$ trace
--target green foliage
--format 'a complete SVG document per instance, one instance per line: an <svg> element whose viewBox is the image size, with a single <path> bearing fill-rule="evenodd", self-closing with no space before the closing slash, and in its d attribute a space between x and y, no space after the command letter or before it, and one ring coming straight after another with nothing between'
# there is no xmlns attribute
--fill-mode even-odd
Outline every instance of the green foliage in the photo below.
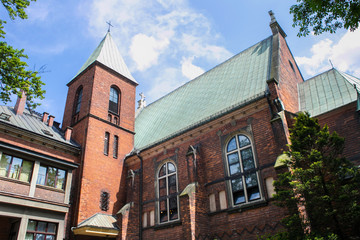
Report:
<svg viewBox="0 0 360 240"><path fill-rule="evenodd" d="M22 60L28 58L23 49L19 50L15 49L2 40L0 44L0 99L5 103L9 102L11 94L16 94L21 97L21 89L26 92L28 102L33 108L40 104L34 103L34 99L37 98L43 99L45 91L41 89L44 84L40 79L40 77L36 71L26 70L27 63ZM26 19L27 17L25 10L30 4L31 1L37 1L35 0L1 0L1 2L7 11L10 18L14 20L17 16L22 19ZM6 21L0 19L0 38L5 38L4 24L6 24Z"/></svg>
<svg viewBox="0 0 360 240"><path fill-rule="evenodd" d="M286 162L291 171L279 175L278 179L274 184L276 192L275 199L278 205L287 208L289 215L282 220L287 230L289 239L347 239L354 236L359 236L360 212L359 199L360 201L360 176L357 168L352 165L351 162L341 156L344 146L344 139L338 136L336 132L330 134L327 126L321 128L316 119L310 117L309 114L299 114L293 127L290 131L290 138L291 144L287 153L291 158ZM299 213L299 209L306 208L306 215Z"/></svg>
<svg viewBox="0 0 360 240"><path fill-rule="evenodd" d="M291 6L290 11L293 15L293 26L300 26L298 36L308 36L312 28L315 35L325 32L335 33L337 29L342 28L349 29L353 31L358 28L360 20L360 0L297 0L298 4Z"/></svg>

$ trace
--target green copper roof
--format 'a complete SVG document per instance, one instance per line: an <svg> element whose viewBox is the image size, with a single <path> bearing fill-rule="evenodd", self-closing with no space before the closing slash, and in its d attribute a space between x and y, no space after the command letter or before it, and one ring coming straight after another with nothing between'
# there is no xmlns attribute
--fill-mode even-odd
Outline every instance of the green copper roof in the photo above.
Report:
<svg viewBox="0 0 360 240"><path fill-rule="evenodd" d="M309 112L312 116L316 116L353 102L357 100L357 93L354 84L356 85L358 92L360 87L360 80L357 78L341 72L335 69L331 69L300 84L299 85L299 94L300 110Z"/></svg>
<svg viewBox="0 0 360 240"><path fill-rule="evenodd" d="M264 96L267 90L266 80L269 78L272 43L272 36L247 49L177 89L144 108L137 117L135 123L135 149L142 149L176 135L208 120L220 115L252 100L258 97Z"/></svg>
<svg viewBox="0 0 360 240"><path fill-rule="evenodd" d="M126 65L116 45L111 36L109 31L98 46L78 72L75 77L79 75L83 71L90 65L94 62L97 61L101 63L122 75L135 83L137 83L131 74Z"/></svg>

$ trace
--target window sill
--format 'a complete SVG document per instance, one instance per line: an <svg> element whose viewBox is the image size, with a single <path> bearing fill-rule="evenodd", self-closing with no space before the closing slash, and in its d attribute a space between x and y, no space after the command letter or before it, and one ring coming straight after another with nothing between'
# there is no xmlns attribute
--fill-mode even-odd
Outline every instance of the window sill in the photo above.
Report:
<svg viewBox="0 0 360 240"><path fill-rule="evenodd" d="M4 177L0 176L0 180L2 180L6 181L20 184L28 186L30 186L30 183L28 182L23 181L16 179Z"/></svg>
<svg viewBox="0 0 360 240"><path fill-rule="evenodd" d="M158 230L164 229L171 228L178 226L182 224L180 220L181 219L170 222L165 223L157 224L153 227L155 231Z"/></svg>
<svg viewBox="0 0 360 240"><path fill-rule="evenodd" d="M268 202L266 200L262 199L263 200L258 200L258 201L246 204L235 206L232 207L227 209L227 211L229 214L233 213L237 213L252 209L263 207L268 205Z"/></svg>
<svg viewBox="0 0 360 240"><path fill-rule="evenodd" d="M65 193L65 191L61 189L59 189L52 187L38 184L37 183L36 187L39 188L52 191L61 193Z"/></svg>

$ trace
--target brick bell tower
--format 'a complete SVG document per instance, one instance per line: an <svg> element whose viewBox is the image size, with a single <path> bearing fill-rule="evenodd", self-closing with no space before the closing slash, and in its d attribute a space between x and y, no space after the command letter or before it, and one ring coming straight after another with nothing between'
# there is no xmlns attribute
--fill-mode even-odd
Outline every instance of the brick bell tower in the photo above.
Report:
<svg viewBox="0 0 360 240"><path fill-rule="evenodd" d="M114 42L109 31L76 75L68 84L68 92L62 126L64 130L68 127L72 128L72 136L82 147L82 155L79 161L80 166L77 175L74 180L74 186L78 189L74 189L73 204L74 211L71 217L70 224L75 227L73 231L78 238L82 235L91 236L80 225L93 216L108 216L115 215L121 203L121 182L123 162L125 155L133 150L134 136L135 106L135 96L137 83L129 71Z"/></svg>

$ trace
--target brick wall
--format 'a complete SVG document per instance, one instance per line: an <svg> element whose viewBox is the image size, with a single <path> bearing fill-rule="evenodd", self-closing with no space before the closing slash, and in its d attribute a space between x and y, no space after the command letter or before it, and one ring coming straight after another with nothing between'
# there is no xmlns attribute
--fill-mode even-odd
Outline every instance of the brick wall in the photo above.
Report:
<svg viewBox="0 0 360 240"><path fill-rule="evenodd" d="M298 68L294 58L286 42L285 38L281 37L279 38L280 48L280 62L279 71L280 75L279 79L278 90L280 98L284 104L286 110L295 113L299 111L298 94L297 84L303 82L303 79Z"/></svg>
<svg viewBox="0 0 360 240"><path fill-rule="evenodd" d="M178 171L179 192L183 191L185 187L193 181L199 182L196 192L196 237L207 237L228 236L232 239L254 239L265 232L271 232L280 228L279 221L283 215L283 210L273 205L271 201L252 209L237 211L228 211L230 207L228 202L228 209L220 211L219 191L226 191L226 197L232 196L227 187L227 182L223 179L226 175L225 170L224 158L222 153L227 140L233 135L246 129L250 132L250 137L254 142L257 163L262 169L260 173L260 182L264 195L264 199L267 199L265 189L265 178L276 175L273 166L277 156L283 152L285 146L280 144L285 141L285 134L273 134L283 130L277 126L272 127L271 118L266 102L255 113L234 119L229 123L223 124L216 128L211 127L212 123L208 124L209 131L204 134L195 134L187 140L178 145L174 145L166 142L162 151L148 157L146 150L142 155L144 159L143 201L145 202L143 212L156 211L156 200L155 180L158 169L165 160L170 159L176 163ZM189 197L184 195L180 200L180 224L175 223L166 227L156 226L143 229L144 239L167 239L169 235L177 239L191 239ZM130 187L130 179L128 178L127 202L133 201L137 204L131 209L135 221L129 232L134 237L128 239L136 239L138 215L138 195L137 186ZM199 146L200 151L197 156L197 169L194 171L193 156L186 156L189 146ZM216 196L217 211L210 214L208 196L213 192ZM139 163L130 165L127 169L139 169ZM135 161L136 157L132 157L128 162ZM137 175L134 185L138 184ZM216 179L216 183L210 184Z"/></svg>
<svg viewBox="0 0 360 240"><path fill-rule="evenodd" d="M81 85L83 88L83 93L79 117L79 121L73 124L73 138L82 145L83 152L80 169L75 174L74 179L76 196L75 200L76 203L73 226L99 212L104 212L100 208L100 195L103 190L110 194L109 205L109 210L104 213L115 214L123 204L123 198L120 188L123 169L123 159L133 148L133 138L135 107L135 85L111 70L94 63L91 67L70 83L68 93L63 122L63 128L72 124L71 120L73 113L73 108L77 90ZM109 94L111 86L116 86L120 91L120 110L119 115L120 123L116 125L108 121ZM108 155L104 155L104 145L105 131L110 134L109 148ZM117 158L113 158L113 144L115 135L119 137L118 154Z"/></svg>
<svg viewBox="0 0 360 240"><path fill-rule="evenodd" d="M330 132L335 131L341 136L345 138L345 147L343 152L344 156L350 160L354 161L355 164L360 165L360 119L359 114L356 110L356 102L355 102L330 112L317 116L316 117L321 125L327 124L329 128Z"/></svg>

